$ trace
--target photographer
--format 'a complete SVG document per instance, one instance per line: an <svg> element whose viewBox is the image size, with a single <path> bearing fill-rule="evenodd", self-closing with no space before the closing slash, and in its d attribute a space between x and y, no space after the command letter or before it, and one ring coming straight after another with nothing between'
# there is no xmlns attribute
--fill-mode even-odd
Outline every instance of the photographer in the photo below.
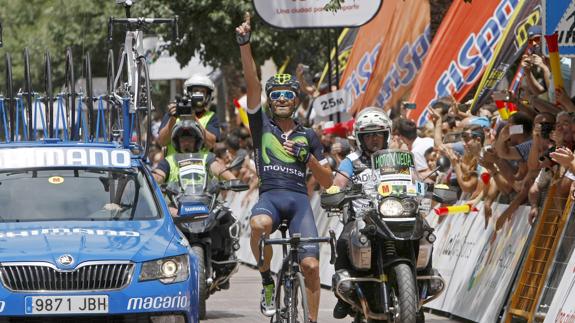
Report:
<svg viewBox="0 0 575 323"><path fill-rule="evenodd" d="M220 135L219 121L214 112L208 110L209 105L212 100L212 95L215 88L214 84L207 76L199 74L193 74L184 84L184 96L176 101L178 102L168 105L168 111L162 121L159 133L158 143L163 146L167 146L167 156L172 154L176 151L171 143L170 136L173 128L177 121L184 119L190 119L195 120L199 123L204 133L206 150L212 148Z"/></svg>

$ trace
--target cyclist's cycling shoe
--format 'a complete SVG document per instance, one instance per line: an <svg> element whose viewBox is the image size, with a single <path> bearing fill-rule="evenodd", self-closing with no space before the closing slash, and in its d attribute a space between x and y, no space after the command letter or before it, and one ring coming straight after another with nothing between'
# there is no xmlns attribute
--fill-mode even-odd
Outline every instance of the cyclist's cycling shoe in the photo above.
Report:
<svg viewBox="0 0 575 323"><path fill-rule="evenodd" d="M339 299L338 300L333 310L333 317L336 319L342 319L346 317L349 313L351 306L346 302Z"/></svg>
<svg viewBox="0 0 575 323"><path fill-rule="evenodd" d="M275 308L275 304L274 300L275 294L275 286L272 282L272 284L264 285L264 286L261 293L261 307L260 307L262 314L268 317L272 317L275 313L276 309Z"/></svg>

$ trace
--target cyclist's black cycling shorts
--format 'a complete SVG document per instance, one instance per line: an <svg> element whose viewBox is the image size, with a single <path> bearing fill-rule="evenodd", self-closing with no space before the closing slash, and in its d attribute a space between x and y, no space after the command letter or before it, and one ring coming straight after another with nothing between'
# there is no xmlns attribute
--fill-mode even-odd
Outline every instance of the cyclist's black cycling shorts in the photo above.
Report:
<svg viewBox="0 0 575 323"><path fill-rule="evenodd" d="M284 218L289 220L289 234L300 233L302 238L318 237L318 234L312 209L307 194L300 193L288 190L273 189L261 193L258 201L252 209L251 216L266 214L272 218L273 224L272 232L276 231ZM299 252L300 260L306 257L314 257L319 260L319 244L316 243L312 244L304 244L302 247L306 252Z"/></svg>

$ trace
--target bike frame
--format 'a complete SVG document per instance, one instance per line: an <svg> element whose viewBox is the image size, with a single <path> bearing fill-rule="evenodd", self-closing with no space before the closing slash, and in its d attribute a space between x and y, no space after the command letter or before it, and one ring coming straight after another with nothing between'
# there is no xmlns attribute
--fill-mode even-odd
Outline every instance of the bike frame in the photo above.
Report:
<svg viewBox="0 0 575 323"><path fill-rule="evenodd" d="M294 304L293 300L291 299L292 289L296 280L296 274L300 272L299 261L299 248L301 244L308 243L316 243L329 242L331 250L330 264L334 264L337 256L335 247L336 241L335 231L329 230L330 237L306 238L301 238L301 234L294 234L289 238L286 237L287 225L284 220L280 226L282 238L278 239L265 239L265 232L260 239L259 248L260 257L258 261L258 267L263 266L263 254L265 245L271 245L278 244L282 245L283 255L282 266L278 275L278 286L281 279L285 282L281 284L285 289L285 293L284 298L288 298L287 307L289 315L291 315ZM274 305L276 305L276 313L278 313L283 309L279 302ZM305 292L305 286L302 286L304 294ZM287 320L292 321L291 318Z"/></svg>
<svg viewBox="0 0 575 323"><path fill-rule="evenodd" d="M131 18L130 15L131 2L125 2L126 18L118 18L110 17L108 25L108 41L112 43L113 27L116 24L128 25L128 29L125 34L124 44L122 49L120 62L114 78L113 87L113 104L121 104L127 98L129 98L129 113L128 118L124 118L123 123L123 138L130 137L132 128L131 120L139 107L140 93L140 86L138 76L138 69L141 59L145 59L143 44L143 39L144 33L141 27L146 25L163 24L172 24L172 39L177 43L179 40L177 22L178 24L178 17L172 18ZM116 92L124 69L125 64L128 78L124 89L128 95L122 96ZM129 145L129 141L124 140L124 146Z"/></svg>

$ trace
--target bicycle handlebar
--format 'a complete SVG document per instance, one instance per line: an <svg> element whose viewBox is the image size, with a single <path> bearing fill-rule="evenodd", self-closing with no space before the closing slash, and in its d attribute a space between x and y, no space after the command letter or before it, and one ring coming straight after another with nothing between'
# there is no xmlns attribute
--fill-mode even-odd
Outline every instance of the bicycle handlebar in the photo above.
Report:
<svg viewBox="0 0 575 323"><path fill-rule="evenodd" d="M179 34L178 23L179 17L175 16L174 18L146 18L142 17L136 18L118 18L110 17L108 25L108 41L112 42L113 29L113 25L117 24L128 25L136 25L139 27L146 25L151 25L168 24L172 25L172 38L175 42L179 42Z"/></svg>
<svg viewBox="0 0 575 323"><path fill-rule="evenodd" d="M303 238L298 234L288 238L266 239L263 233L259 241L259 252L258 267L263 266L264 257L263 253L265 245L289 245L297 247L301 244L308 243L316 243L329 242L331 251L330 260L330 264L334 264L337 257L336 244L336 238L334 230L329 230L329 237Z"/></svg>

